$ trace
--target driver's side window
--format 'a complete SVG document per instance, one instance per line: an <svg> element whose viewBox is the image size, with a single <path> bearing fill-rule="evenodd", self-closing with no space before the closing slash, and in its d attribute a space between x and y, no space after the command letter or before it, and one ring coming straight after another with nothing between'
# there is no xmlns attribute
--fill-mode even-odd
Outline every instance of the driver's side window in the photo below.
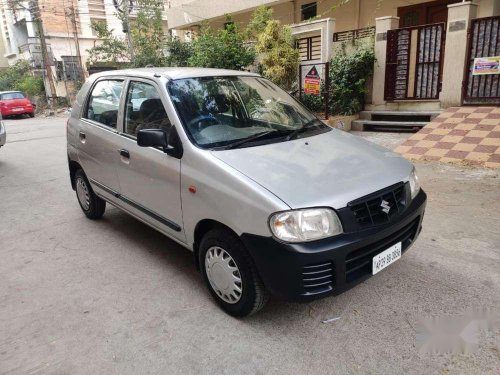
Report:
<svg viewBox="0 0 500 375"><path fill-rule="evenodd" d="M157 89L153 85L142 82L131 82L128 87L126 105L124 132L132 136L136 137L139 130L144 129L161 129L169 132L171 123L166 112Z"/></svg>

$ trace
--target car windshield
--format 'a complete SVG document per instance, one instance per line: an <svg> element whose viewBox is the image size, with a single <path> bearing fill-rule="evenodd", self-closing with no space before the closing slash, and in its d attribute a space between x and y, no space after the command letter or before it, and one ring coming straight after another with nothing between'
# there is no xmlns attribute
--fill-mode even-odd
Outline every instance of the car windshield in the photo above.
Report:
<svg viewBox="0 0 500 375"><path fill-rule="evenodd" d="M0 95L0 100L8 100L19 99L23 99L25 98L23 94L20 92L13 92L9 93L5 93Z"/></svg>
<svg viewBox="0 0 500 375"><path fill-rule="evenodd" d="M246 147L251 145L289 140L291 135L304 134L317 131L324 131L329 128L318 120L306 109L281 89L267 80L259 77L237 76L228 77L208 77L171 80L168 85L168 90L177 111L191 140L201 148L234 147Z"/></svg>

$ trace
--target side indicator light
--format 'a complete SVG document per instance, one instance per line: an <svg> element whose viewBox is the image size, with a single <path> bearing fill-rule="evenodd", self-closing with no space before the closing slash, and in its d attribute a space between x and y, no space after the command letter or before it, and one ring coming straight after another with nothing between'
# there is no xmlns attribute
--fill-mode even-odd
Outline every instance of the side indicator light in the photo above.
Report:
<svg viewBox="0 0 500 375"><path fill-rule="evenodd" d="M189 192L195 194L196 192L196 187L194 185L190 185L188 189Z"/></svg>

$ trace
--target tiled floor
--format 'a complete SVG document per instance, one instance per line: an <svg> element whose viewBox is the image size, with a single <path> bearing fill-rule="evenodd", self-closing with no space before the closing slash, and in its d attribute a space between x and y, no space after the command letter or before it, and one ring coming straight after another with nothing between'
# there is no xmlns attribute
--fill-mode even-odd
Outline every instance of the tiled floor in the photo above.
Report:
<svg viewBox="0 0 500 375"><path fill-rule="evenodd" d="M394 150L413 160L431 160L445 162L478 165L493 168L500 168L500 107L451 107L446 110L418 132Z"/></svg>

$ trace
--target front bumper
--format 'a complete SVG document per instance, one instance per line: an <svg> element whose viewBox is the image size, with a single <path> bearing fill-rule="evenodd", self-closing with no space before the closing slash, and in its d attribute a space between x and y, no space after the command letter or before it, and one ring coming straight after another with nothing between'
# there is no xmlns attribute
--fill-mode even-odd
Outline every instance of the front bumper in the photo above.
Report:
<svg viewBox="0 0 500 375"><path fill-rule="evenodd" d="M390 223L355 232L345 233L331 238L305 243L293 244L281 242L271 237L266 237L243 233L241 239L250 253L255 263L260 276L270 293L285 300L300 302L305 302L319 298L342 293L372 276L372 258L376 255L397 243L402 241L402 252L405 253L414 242L421 230L426 203L426 195L422 189L402 214L395 220Z"/></svg>

